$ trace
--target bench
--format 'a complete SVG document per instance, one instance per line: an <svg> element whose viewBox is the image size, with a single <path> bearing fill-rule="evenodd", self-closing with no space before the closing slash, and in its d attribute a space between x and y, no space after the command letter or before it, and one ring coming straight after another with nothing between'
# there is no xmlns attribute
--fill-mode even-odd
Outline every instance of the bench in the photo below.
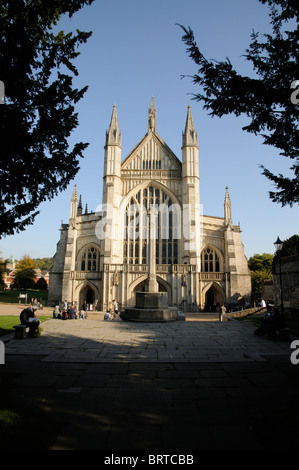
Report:
<svg viewBox="0 0 299 470"><path fill-rule="evenodd" d="M12 327L15 329L15 334L14 338L17 339L25 339L26 337L26 329L30 327L26 325L19 324Z"/></svg>

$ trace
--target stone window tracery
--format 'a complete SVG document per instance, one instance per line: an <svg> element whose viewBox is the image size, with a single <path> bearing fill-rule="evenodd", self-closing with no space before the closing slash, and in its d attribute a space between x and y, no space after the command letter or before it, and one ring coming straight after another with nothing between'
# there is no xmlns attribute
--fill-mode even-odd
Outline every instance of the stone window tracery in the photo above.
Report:
<svg viewBox="0 0 299 470"><path fill-rule="evenodd" d="M202 272L220 272L221 266L220 258L218 254L215 249L211 247L206 247L202 252L201 258L202 266Z"/></svg>
<svg viewBox="0 0 299 470"><path fill-rule="evenodd" d="M180 217L176 208L170 196L162 189L150 184L148 187L139 190L129 201L126 208L124 222L125 232L124 237L123 260L125 264L147 264L148 252L148 218L147 211L153 206L157 208L156 227L156 264L177 264L179 255L178 250L178 238L179 230L176 224L180 224Z"/></svg>
<svg viewBox="0 0 299 470"><path fill-rule="evenodd" d="M79 270L84 271L99 271L100 267L99 265L100 259L100 253L98 248L91 246L86 248L83 252L79 261Z"/></svg>

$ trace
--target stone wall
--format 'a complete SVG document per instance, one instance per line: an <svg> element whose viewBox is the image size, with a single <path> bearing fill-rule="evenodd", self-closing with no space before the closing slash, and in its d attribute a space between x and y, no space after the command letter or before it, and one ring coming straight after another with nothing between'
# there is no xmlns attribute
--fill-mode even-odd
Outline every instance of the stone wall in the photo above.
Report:
<svg viewBox="0 0 299 470"><path fill-rule="evenodd" d="M53 265L49 273L49 284L48 303L47 301L48 306L53 306L58 303L62 300L62 286L64 267L66 248L67 243L68 225L63 223L60 230L60 239L57 245L57 250L53 258Z"/></svg>
<svg viewBox="0 0 299 470"><path fill-rule="evenodd" d="M263 282L262 291L262 299L263 299L267 302L273 303L274 302L273 285L273 280L266 280Z"/></svg>
<svg viewBox="0 0 299 470"><path fill-rule="evenodd" d="M281 258L282 295L282 298L285 314L289 316L299 315L299 255L295 255L293 256L285 257ZM280 264L278 260L275 264L275 270L273 274L274 305L280 308L281 302L280 269Z"/></svg>
<svg viewBox="0 0 299 470"><path fill-rule="evenodd" d="M226 315L230 318L239 318L248 316L252 316L258 314L265 314L265 316L267 312L267 308L255 307L247 309L246 309L234 312L230 312Z"/></svg>

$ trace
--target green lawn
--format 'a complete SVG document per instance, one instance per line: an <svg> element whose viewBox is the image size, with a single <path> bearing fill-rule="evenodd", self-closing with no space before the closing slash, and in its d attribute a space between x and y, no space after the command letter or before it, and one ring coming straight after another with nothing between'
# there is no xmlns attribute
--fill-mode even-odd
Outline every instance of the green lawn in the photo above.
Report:
<svg viewBox="0 0 299 470"><path fill-rule="evenodd" d="M48 298L48 291L40 290L36 290L31 289L27 290L9 290L1 291L0 294L0 302L3 303L18 303L19 301L19 294L26 294L27 292L27 302L29 303L32 297L33 298L37 298L38 301L43 301L41 302L45 305Z"/></svg>
<svg viewBox="0 0 299 470"><path fill-rule="evenodd" d="M0 336L6 335L11 333L15 331L13 327L13 326L18 324L21 322L20 321L18 316L8 315L1 315L0 318ZM49 316L44 315L46 316L37 316L41 323L42 322L48 320L53 317Z"/></svg>
<svg viewBox="0 0 299 470"><path fill-rule="evenodd" d="M6 408L0 409L0 448L4 450L28 450L30 454L30 449L39 450L48 450L55 438L58 432L61 427L61 423L57 420L53 414L48 414L25 407L19 404L10 403L9 388L1 391L1 396L6 404ZM34 442L28 446L26 437L32 438Z"/></svg>

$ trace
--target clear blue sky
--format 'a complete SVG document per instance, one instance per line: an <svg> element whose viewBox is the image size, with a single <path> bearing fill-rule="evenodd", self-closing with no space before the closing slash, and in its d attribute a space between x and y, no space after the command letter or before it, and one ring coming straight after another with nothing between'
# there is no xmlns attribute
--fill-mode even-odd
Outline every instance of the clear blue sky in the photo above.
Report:
<svg viewBox="0 0 299 470"><path fill-rule="evenodd" d="M278 156L278 150L262 145L262 140L241 130L247 119L234 117L212 118L202 109L202 105L191 99L191 93L198 91L189 78L180 79L182 74L196 74L196 66L187 55L181 39L182 31L175 23L191 27L201 50L208 59L224 60L227 56L239 72L245 74L252 74L250 66L242 56L250 42L251 29L261 32L270 32L268 9L257 0L113 0L96 0L92 6L86 7L72 18L61 20L61 28L66 32L77 29L94 32L87 44L80 46L81 55L76 61L80 76L73 82L78 88L88 84L89 89L77 107L80 123L70 139L70 143L82 141L90 144L81 163L81 169L67 189L50 202L43 203L40 207L41 212L34 224L19 234L0 240L0 256L7 258L11 256L17 259L28 253L32 258L54 256L60 235L59 228L62 219L66 224L69 216L71 194L75 184L89 210L93 212L102 201L102 185L105 133L109 126L113 105L117 105L119 125L122 133L122 155L123 159L147 132L147 112L153 95L157 112L157 132L181 160L182 129L184 129L188 105L191 104L194 123L198 132L200 159L200 192L204 215L223 216L225 189L228 185L232 206L233 224L240 222L245 252L248 258L255 253L274 253L273 243L279 235L282 240L299 233L299 207L284 208L270 201L267 193L273 188L268 180L261 174L260 163L276 173L288 174L289 162ZM288 82L280 86L291 87Z"/></svg>

